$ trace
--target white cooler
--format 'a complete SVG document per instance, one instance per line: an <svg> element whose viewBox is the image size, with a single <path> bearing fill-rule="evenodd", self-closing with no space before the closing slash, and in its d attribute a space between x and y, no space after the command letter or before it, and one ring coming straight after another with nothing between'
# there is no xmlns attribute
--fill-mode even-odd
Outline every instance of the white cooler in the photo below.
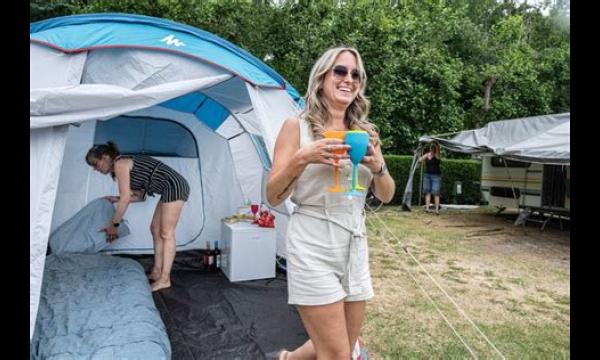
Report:
<svg viewBox="0 0 600 360"><path fill-rule="evenodd" d="M274 228L264 228L257 225L242 221L234 223L222 223L221 268L223 272L231 282L270 278L275 277L276 265L276 236Z"/></svg>

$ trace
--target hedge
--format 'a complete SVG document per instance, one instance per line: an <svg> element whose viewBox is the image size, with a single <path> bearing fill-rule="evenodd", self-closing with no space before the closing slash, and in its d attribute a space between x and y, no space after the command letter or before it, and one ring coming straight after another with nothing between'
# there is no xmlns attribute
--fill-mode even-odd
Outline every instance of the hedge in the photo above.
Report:
<svg viewBox="0 0 600 360"><path fill-rule="evenodd" d="M462 194L457 202L461 204L479 204L481 200L480 182L481 172L481 162L476 160L462 160L446 159L442 158L441 166L442 174L441 203L454 203L453 188L455 181L460 181L462 184ZM397 205L401 204L413 157L408 155L385 155L385 160L390 172L396 183L396 192L391 204ZM418 164L413 182L413 192L412 205L419 204L419 187L421 183L421 165ZM424 203L423 199L420 203Z"/></svg>

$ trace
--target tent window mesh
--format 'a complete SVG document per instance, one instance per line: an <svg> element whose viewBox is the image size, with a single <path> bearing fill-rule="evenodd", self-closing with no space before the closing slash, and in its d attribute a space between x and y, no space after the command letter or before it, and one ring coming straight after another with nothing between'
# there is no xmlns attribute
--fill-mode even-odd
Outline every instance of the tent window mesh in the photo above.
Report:
<svg viewBox="0 0 600 360"><path fill-rule="evenodd" d="M170 120L145 117L134 117L121 116L105 121L97 121L95 135L94 144L103 144L110 140L116 144L122 154L134 155L139 154L160 157L171 157L198 158L198 149L194 136L187 128L180 124Z"/></svg>

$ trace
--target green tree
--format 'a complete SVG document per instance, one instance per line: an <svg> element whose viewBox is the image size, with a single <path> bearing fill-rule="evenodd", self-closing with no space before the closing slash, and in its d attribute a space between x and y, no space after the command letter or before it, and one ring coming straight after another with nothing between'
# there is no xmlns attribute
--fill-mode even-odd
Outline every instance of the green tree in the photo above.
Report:
<svg viewBox="0 0 600 360"><path fill-rule="evenodd" d="M485 125L488 121L570 111L570 40L568 0L549 0L534 6L511 0L412 0L346 1L286 0L282 1L262 0L125 0L49 1L31 0L31 21L69 14L103 12L125 12L158 17L180 22L214 33L234 43L267 63L304 94L311 68L318 57L328 48L341 45L355 46L363 56L368 76L367 94L372 104L370 118L380 129L386 153L411 153L421 135L453 132Z"/></svg>

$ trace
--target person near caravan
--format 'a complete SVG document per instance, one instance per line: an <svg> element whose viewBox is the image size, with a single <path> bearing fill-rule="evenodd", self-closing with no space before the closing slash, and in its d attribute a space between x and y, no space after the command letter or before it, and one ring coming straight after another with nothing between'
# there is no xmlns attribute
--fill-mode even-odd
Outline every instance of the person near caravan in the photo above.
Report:
<svg viewBox="0 0 600 360"><path fill-rule="evenodd" d="M425 194L425 211L430 212L431 197L432 193L434 195L435 209L435 214L439 215L440 201L441 177L441 168L440 166L441 162L440 147L437 142L432 142L429 151L419 158L419 162L425 161L425 171L423 181L423 191Z"/></svg>
<svg viewBox="0 0 600 360"><path fill-rule="evenodd" d="M118 184L119 197L107 196L108 201L117 202L117 208L111 222L104 229L108 241L112 242L118 237L117 230L130 202L145 200L146 195L160 194L161 197L155 209L150 228L153 239L154 249L154 263L149 277L153 282L151 287L153 292L171 286L170 274L176 251L175 230L184 204L188 199L190 192L189 185L184 177L167 165L151 157L143 155L135 155L129 156L121 155L117 147L112 141L107 143L93 146L86 155L86 162L95 170L103 174L110 174Z"/></svg>
<svg viewBox="0 0 600 360"><path fill-rule="evenodd" d="M369 100L365 97L366 73L359 53L355 48L338 47L327 50L317 61L310 72L305 108L300 114L285 121L276 141L272 171L267 182L267 201L274 206L281 203L289 196L297 206L289 221L286 239L287 252L288 302L296 306L310 338L306 343L293 351L282 350L277 356L281 359L317 358L322 359L349 359L362 325L367 300L374 296L369 269L364 207L366 195L350 197L342 192L328 192L325 187L333 181L332 167L338 162L349 164L348 156L336 154L336 150L348 149L341 139L324 139L323 132L327 130L366 130L370 135L371 141L366 155L359 166L359 184L369 186L380 201L389 202L394 195L395 185L385 165L381 149L381 142L373 124L368 121Z"/></svg>

